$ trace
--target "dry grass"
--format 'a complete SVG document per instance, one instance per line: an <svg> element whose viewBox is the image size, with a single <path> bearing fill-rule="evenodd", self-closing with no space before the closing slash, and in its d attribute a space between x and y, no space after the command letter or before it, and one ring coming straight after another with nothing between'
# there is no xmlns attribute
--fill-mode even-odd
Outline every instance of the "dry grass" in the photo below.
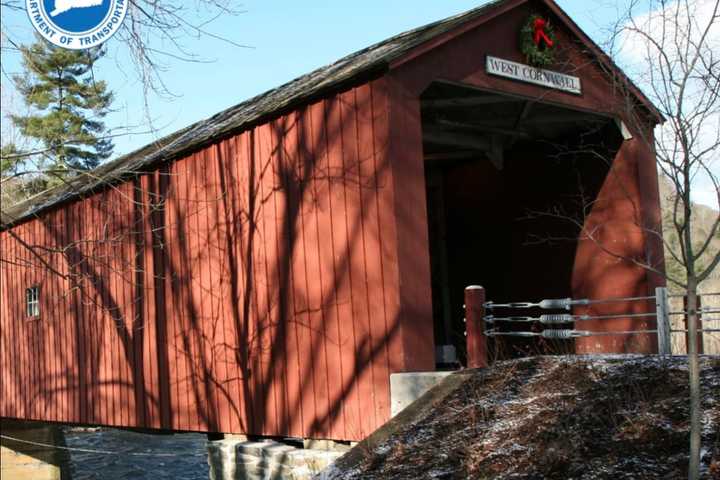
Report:
<svg viewBox="0 0 720 480"><path fill-rule="evenodd" d="M368 455L360 465L350 471L336 472L334 478L391 479L457 478L494 479L674 479L686 476L688 442L687 373L684 357L676 357L665 362L656 357L538 357L501 363L485 371L478 371L439 407L414 424L406 427ZM703 463L704 478L717 478L720 456L720 360L704 358L702 382L704 400Z"/></svg>

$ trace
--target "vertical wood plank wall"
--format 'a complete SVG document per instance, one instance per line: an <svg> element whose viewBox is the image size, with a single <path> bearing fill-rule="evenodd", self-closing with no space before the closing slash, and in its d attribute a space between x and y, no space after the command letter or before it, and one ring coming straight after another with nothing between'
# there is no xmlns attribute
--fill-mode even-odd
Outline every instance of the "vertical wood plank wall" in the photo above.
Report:
<svg viewBox="0 0 720 480"><path fill-rule="evenodd" d="M227 139L81 201L71 203L0 234L3 261L1 276L2 416L88 424L360 440L389 418L389 373L399 368L390 360L397 357L398 274L394 259L395 240L384 234L392 221L392 185L387 163L387 98L383 78L329 98ZM25 288L40 286L40 318L25 316Z"/></svg>
<svg viewBox="0 0 720 480"><path fill-rule="evenodd" d="M524 62L514 42L496 41L520 29L533 9L525 4L426 51L394 65L384 77L305 106L80 201L70 203L0 233L0 332L1 416L76 423L351 440L361 440L389 418L389 373L434 368L432 314L420 99L425 89L439 79L621 118L624 103L613 102L614 89L559 19L555 23L568 63L583 80L582 97L486 74L483 54ZM607 239L622 245L627 256L641 255L662 262L662 245L644 235L639 225L657 226L659 210L654 154L626 140L613 163L614 178L626 180L630 188L606 181L587 224L608 223ZM610 259L588 242L579 242L571 287L574 297L603 298L649 294L661 280L631 264ZM652 352L656 348L652 338L577 341L580 352ZM25 288L40 285L41 315L36 320L25 317ZM624 318L597 328L652 329L653 320ZM594 313L612 314L617 312L600 306Z"/></svg>

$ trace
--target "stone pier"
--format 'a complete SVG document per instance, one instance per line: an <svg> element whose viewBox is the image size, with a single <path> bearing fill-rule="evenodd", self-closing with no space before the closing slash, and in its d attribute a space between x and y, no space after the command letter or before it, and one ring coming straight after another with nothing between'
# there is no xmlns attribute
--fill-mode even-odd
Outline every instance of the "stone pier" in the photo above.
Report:
<svg viewBox="0 0 720 480"><path fill-rule="evenodd" d="M210 468L210 480L309 480L328 466L335 460L349 450L350 446L328 441L315 441L307 444L308 448L298 447L272 440L249 441L243 437L227 437L222 440L208 441L208 461Z"/></svg>

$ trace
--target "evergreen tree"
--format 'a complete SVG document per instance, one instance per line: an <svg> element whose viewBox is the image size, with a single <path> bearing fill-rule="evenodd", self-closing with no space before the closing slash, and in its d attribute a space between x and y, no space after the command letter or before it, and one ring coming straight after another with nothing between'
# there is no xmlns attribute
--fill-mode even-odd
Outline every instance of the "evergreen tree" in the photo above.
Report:
<svg viewBox="0 0 720 480"><path fill-rule="evenodd" d="M55 183L61 178L73 175L79 171L93 168L111 155L113 147L111 140L102 137L107 134L102 118L108 113L112 98L105 82L94 80L92 72L92 65L105 54L102 47L85 50L70 50L57 47L39 39L33 45L21 47L25 74L14 77L17 88L27 105L31 107L32 112L27 115L12 115L12 120L24 136L37 140L45 151L40 167L47 171L48 182Z"/></svg>
<svg viewBox="0 0 720 480"><path fill-rule="evenodd" d="M4 178L13 175L17 167L19 152L15 144L11 143L0 146L0 178Z"/></svg>
<svg viewBox="0 0 720 480"><path fill-rule="evenodd" d="M0 207L8 207L13 205L26 199L30 196L46 189L48 184L47 179L45 176L27 168L24 164L25 154L17 148L15 144L10 143L3 145L0 149Z"/></svg>

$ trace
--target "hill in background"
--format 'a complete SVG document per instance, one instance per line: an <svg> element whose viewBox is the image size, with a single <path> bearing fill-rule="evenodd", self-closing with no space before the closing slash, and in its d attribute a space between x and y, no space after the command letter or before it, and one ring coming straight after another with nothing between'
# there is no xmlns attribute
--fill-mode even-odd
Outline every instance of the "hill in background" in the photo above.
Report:
<svg viewBox="0 0 720 480"><path fill-rule="evenodd" d="M668 273L684 279L683 268L678 261L674 259L667 246L668 245L679 255L679 242L678 237L672 226L673 206L675 191L670 181L665 178L661 177L659 182L663 215L663 233L666 243L665 253L666 267ZM692 226L694 238L703 239L707 238L714 222L717 218L718 212L704 205L693 204L693 216L694 222ZM715 268L708 279L701 283L699 290L701 294L720 293L720 268ZM704 340L705 353L720 354L720 333L704 333ZM715 236L705 254L701 259L701 264L706 264L720 249L720 232L716 232ZM686 348L684 334L676 332L673 336L673 353L686 353ZM711 314L703 323L703 327L709 329L720 329L720 314ZM720 309L720 296L703 296L703 306ZM685 328L682 316L672 316L674 330ZM683 311L682 299L676 298L671 301L671 311ZM668 288L671 294L682 294L681 288L668 282ZM708 318L718 318L712 321Z"/></svg>

